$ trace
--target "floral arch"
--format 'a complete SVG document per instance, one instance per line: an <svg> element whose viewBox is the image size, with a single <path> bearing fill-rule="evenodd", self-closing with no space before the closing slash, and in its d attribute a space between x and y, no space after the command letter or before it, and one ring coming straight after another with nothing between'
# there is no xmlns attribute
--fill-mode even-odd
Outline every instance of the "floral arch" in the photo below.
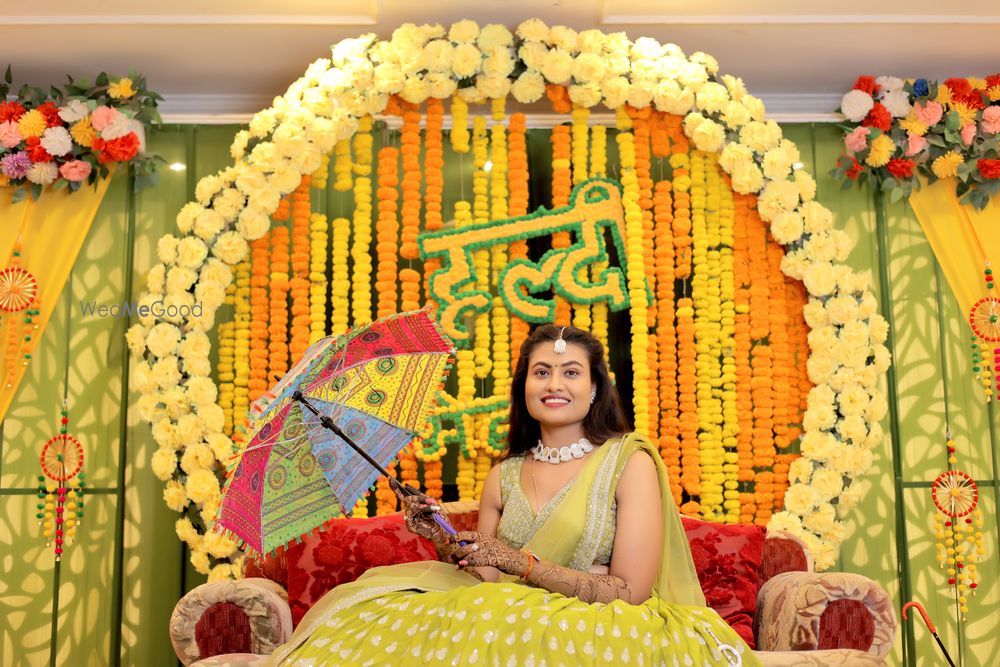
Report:
<svg viewBox="0 0 1000 667"><path fill-rule="evenodd" d="M372 117L401 102L406 106L426 102L440 131L441 100L452 99L452 143L468 151L467 104L489 102L499 114L508 95L521 103L533 103L546 94L581 118L600 103L617 114L627 253L624 263L631 310L636 429L645 432L658 406L641 387L649 372L649 299L644 278L643 215L633 130L646 108L676 117L676 131L701 152L714 155L737 193L768 223L771 237L786 248L780 271L803 284L808 295L802 312L809 327L808 404L802 416L800 454L790 465L783 509L769 518L768 527L795 532L809 544L820 570L833 565L846 528L841 518L860 500L856 478L871 466L871 449L884 439L879 423L888 406L878 385L890 362L884 343L888 328L868 287L868 278L842 265L851 247L845 233L833 228L832 214L815 200L815 181L797 165L798 151L738 78L719 74L716 60L702 52L687 57L678 47L643 37L632 42L623 33L581 32L531 19L515 28L461 21L449 27L402 25L387 42L368 35L335 44L331 58L318 60L271 107L259 112L232 143L233 166L199 181L194 200L177 215L178 236L167 235L158 242L159 263L150 272L140 306L162 302L164 308L149 310L127 334L133 357L132 384L141 393L137 407L159 446L150 464L165 484L164 500L180 512L193 503L206 523L216 514L220 496L219 467L231 462L236 447L225 431L226 416L219 402L233 403L232 395L221 396L208 362L216 312L234 290L247 294L261 281L282 284L308 296L308 285L282 275L245 277L251 244L269 233L271 217L307 176L325 167L327 156L369 131ZM238 575L237 545L182 518L177 523L177 535L192 547L192 563L213 579ZM735 465L731 448L718 442L704 455L717 457L717 471ZM739 506L738 493L728 484L718 484L719 507ZM355 269L370 281L372 264L355 242ZM413 229L404 218L401 253L413 252ZM358 160L353 167L371 189L371 161ZM475 364L475 350L468 350L458 361ZM374 224L371 207L354 214ZM266 380L251 381L251 390L266 391ZM464 205L455 217L481 215ZM714 160L702 160L697 169L714 168ZM333 282L349 279L334 272Z"/></svg>

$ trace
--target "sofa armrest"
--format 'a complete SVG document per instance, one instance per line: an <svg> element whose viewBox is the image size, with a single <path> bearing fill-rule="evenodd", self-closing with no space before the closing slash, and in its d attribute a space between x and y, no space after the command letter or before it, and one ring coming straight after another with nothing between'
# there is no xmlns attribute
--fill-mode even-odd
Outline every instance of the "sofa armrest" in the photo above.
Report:
<svg viewBox="0 0 1000 667"><path fill-rule="evenodd" d="M170 636L177 657L183 664L188 665L203 658L230 653L269 654L279 645L288 640L292 631L292 620L286 591L274 582L260 577L233 581L222 581L203 584L188 592L175 606L170 622Z"/></svg>
<svg viewBox="0 0 1000 667"><path fill-rule="evenodd" d="M862 651L883 659L891 651L897 627L897 623L890 598L880 585L864 576L851 573L786 572L773 577L759 590L756 616L758 649L765 651L793 651L849 648Z"/></svg>

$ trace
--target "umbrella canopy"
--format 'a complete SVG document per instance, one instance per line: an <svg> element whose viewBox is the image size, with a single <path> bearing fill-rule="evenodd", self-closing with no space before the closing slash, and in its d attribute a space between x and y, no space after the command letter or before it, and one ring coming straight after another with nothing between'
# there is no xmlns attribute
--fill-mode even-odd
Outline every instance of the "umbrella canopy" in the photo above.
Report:
<svg viewBox="0 0 1000 667"><path fill-rule="evenodd" d="M252 405L248 440L225 485L215 526L257 553L265 553L296 540L335 516L348 513L381 474L340 437L320 424L325 415L379 465L386 466L426 424L449 366L454 349L425 310L390 316L339 337L318 340L266 396ZM305 398L320 414L315 416L297 398Z"/></svg>

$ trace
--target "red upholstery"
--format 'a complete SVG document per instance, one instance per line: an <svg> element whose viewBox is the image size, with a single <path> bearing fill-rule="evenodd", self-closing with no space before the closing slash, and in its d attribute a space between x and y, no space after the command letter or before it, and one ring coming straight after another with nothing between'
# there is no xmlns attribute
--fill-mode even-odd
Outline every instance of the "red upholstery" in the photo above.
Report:
<svg viewBox="0 0 1000 667"><path fill-rule="evenodd" d="M753 627L760 570L765 540L765 529L755 525L728 525L686 517L681 517L689 541L696 571L709 607L715 610L747 643L752 648L756 648Z"/></svg>
<svg viewBox="0 0 1000 667"><path fill-rule="evenodd" d="M202 656L207 657L227 653L249 652L251 648L251 630L249 620L245 612L236 604L221 602L210 606L196 623L195 634L196 643Z"/></svg>
<svg viewBox="0 0 1000 667"><path fill-rule="evenodd" d="M769 539L765 541L759 580L761 586L777 574L793 571L809 571L808 562L806 556L801 547L797 542L787 539Z"/></svg>
<svg viewBox="0 0 1000 667"><path fill-rule="evenodd" d="M402 513L384 516L362 519L338 519L328 522L323 530L313 534L287 550L285 554L287 566L287 588L293 623L297 624L306 611L327 592L338 585L354 581L370 568L377 566L438 558L431 542L407 531Z"/></svg>
<svg viewBox="0 0 1000 667"><path fill-rule="evenodd" d="M860 600L840 599L829 603L821 616L817 649L850 648L867 651L872 644L875 632L875 623L870 610Z"/></svg>

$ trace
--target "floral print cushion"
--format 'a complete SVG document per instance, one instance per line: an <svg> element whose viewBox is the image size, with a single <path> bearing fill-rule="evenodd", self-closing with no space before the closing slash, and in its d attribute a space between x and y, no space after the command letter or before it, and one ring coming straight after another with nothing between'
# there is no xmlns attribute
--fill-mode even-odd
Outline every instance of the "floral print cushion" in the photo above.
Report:
<svg viewBox="0 0 1000 667"><path fill-rule="evenodd" d="M431 542L408 531L401 513L378 517L353 519L339 518L327 522L321 530L309 536L287 550L287 587L293 622L297 625L302 616L328 591L338 585L356 580L369 568L385 565L422 560L437 560L437 555Z"/></svg>
<svg viewBox="0 0 1000 667"><path fill-rule="evenodd" d="M754 525L728 525L686 517L681 517L689 541L696 571L709 607L715 610L746 642L752 648L756 648L753 626L766 531L763 527Z"/></svg>

